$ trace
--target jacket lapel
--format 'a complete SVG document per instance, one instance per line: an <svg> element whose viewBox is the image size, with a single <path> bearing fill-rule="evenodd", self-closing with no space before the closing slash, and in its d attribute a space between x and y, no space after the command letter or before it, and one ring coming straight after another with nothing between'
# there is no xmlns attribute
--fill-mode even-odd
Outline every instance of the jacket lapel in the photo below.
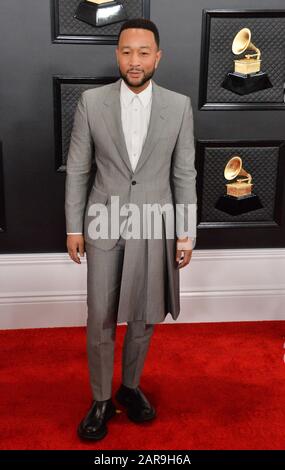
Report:
<svg viewBox="0 0 285 470"><path fill-rule="evenodd" d="M132 174L137 173L152 152L160 137L162 130L167 118L167 113L165 109L168 105L164 100L159 86L152 80L153 87L152 92L152 104L149 124L147 133L137 165L134 172L133 172L127 149L126 143L124 135L121 117L120 92L120 87L122 79L121 78L111 85L111 92L105 97L102 113L105 123L110 133L110 135L117 149L119 154Z"/></svg>

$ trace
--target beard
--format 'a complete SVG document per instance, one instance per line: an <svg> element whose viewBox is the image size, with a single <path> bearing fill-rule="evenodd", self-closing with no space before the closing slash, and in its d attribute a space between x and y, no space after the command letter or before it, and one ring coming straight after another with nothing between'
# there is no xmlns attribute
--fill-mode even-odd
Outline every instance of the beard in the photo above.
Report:
<svg viewBox="0 0 285 470"><path fill-rule="evenodd" d="M153 77L154 74L156 69L154 67L153 70L147 73L144 73L142 70L142 78L138 81L135 83L129 80L128 75L124 73L123 74L119 66L119 70L120 76L124 81L125 83L131 87L135 88L139 88L142 86Z"/></svg>

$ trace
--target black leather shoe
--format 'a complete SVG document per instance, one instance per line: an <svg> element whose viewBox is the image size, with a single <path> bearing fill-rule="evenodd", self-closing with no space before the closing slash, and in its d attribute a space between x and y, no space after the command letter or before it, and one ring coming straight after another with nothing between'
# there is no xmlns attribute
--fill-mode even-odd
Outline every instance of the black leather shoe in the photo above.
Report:
<svg viewBox="0 0 285 470"><path fill-rule="evenodd" d="M116 413L116 409L113 403L111 397L109 400L99 401L93 401L92 405L86 416L80 423L77 430L78 436L82 439L93 440L97 440L101 439L105 437L108 431L106 424L107 421L113 417Z"/></svg>
<svg viewBox="0 0 285 470"><path fill-rule="evenodd" d="M139 387L134 389L127 387L122 383L115 396L116 400L127 409L127 415L129 419L137 423L140 423L154 419L156 416L156 412L154 408L150 403Z"/></svg>

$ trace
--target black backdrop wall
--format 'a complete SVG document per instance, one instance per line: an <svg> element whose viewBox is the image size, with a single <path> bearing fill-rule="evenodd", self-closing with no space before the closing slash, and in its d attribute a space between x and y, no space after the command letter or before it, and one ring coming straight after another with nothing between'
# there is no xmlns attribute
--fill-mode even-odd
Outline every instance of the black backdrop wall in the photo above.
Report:
<svg viewBox="0 0 285 470"><path fill-rule="evenodd" d="M51 7L49 0L1 0L0 7L1 57L0 92L0 140L2 144L2 171L0 168L1 214L0 253L51 252L65 252L64 194L65 172L56 171L55 157L53 76L85 77L118 76L114 44L56 44L52 42ZM280 109L260 110L198 110L199 93L202 13L202 9L281 9L285 7L284 0L271 0L270 5L267 0L205 0L201 2L194 0L150 0L150 18L159 26L163 58L154 78L160 85L191 96L194 111L196 139L200 141L257 140L281 141L285 138L284 111ZM284 246L284 232L277 229L269 231L264 227L255 233L252 228L244 228L242 237L233 235L238 232L232 227L221 232L221 227L205 227L202 223L198 230L197 248L253 246L251 247Z"/></svg>

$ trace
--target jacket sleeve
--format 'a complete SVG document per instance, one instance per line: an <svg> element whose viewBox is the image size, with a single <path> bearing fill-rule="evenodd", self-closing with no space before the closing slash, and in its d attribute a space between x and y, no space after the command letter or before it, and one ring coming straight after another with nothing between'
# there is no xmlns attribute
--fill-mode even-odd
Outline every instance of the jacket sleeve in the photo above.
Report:
<svg viewBox="0 0 285 470"><path fill-rule="evenodd" d="M89 126L87 112L85 91L83 92L79 99L75 113L68 154L66 168L65 195L65 207L66 229L66 233L75 233L73 232L83 233L84 213L91 167L92 163L93 145L93 141Z"/></svg>
<svg viewBox="0 0 285 470"><path fill-rule="evenodd" d="M196 239L197 232L196 219L197 202L196 185L195 153L193 112L190 98L186 97L184 111L181 126L172 157L171 176L174 195L176 222L176 236L182 238L186 235Z"/></svg>

